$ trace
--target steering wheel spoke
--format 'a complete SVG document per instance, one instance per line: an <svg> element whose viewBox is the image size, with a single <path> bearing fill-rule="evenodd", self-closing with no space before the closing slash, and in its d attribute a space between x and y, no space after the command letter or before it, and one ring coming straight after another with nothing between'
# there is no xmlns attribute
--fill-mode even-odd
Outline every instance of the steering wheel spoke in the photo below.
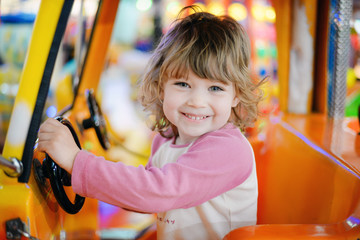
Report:
<svg viewBox="0 0 360 240"><path fill-rule="evenodd" d="M106 128L106 124L105 119L99 106L95 98L95 96L93 91L92 89L86 91L87 101L90 113L90 118L86 119L83 120L82 124L84 129L87 129L94 128L95 131L98 139L103 149L107 150L110 146Z"/></svg>

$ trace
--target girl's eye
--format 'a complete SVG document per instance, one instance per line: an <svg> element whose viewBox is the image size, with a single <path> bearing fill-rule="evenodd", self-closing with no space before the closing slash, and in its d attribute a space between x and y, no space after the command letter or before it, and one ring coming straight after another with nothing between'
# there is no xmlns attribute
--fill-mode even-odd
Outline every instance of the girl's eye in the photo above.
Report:
<svg viewBox="0 0 360 240"><path fill-rule="evenodd" d="M176 82L175 85L182 87L190 87L189 84L188 84L184 82Z"/></svg>
<svg viewBox="0 0 360 240"><path fill-rule="evenodd" d="M221 87L217 86L212 86L208 89L211 91L223 91L223 89Z"/></svg>

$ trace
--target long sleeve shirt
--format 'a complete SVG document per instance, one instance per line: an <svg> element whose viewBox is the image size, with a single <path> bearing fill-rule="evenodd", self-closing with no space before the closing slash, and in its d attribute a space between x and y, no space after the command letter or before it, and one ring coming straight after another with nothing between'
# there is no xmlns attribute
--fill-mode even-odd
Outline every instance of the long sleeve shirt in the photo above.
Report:
<svg viewBox="0 0 360 240"><path fill-rule="evenodd" d="M82 150L77 155L74 163L72 175L72 183L74 191L81 195L98 199L133 211L158 213L157 219L158 239L220 239L233 229L243 226L256 224L257 200L258 191L254 155L250 144L240 131L231 124L227 124L224 128L205 134L190 144L184 145L174 145L175 140L164 138L158 135L154 138L151 156L146 167L142 166L137 167L111 162Z"/></svg>

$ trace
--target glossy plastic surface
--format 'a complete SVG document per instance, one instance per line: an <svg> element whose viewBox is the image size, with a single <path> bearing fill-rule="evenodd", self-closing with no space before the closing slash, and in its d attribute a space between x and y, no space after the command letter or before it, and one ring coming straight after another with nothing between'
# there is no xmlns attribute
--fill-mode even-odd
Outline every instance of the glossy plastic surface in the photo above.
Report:
<svg viewBox="0 0 360 240"><path fill-rule="evenodd" d="M281 116L271 117L262 133L251 139L255 151L259 184L258 225L236 229L227 235L225 239L309 239L313 238L330 239L356 239L360 237L360 157L355 149L359 147L356 143L360 135L357 134L359 130L357 118L347 119L338 122L327 120L326 116L320 115L309 115L303 116L286 114Z"/></svg>
<svg viewBox="0 0 360 240"><path fill-rule="evenodd" d="M28 184L17 183L17 179L9 178L0 170L0 239L6 239L5 221L14 218L20 218L29 229L31 235L40 239L52 239L64 236L68 239L98 239L98 202L93 199L87 199L81 211L75 215L70 215L64 212L57 204L50 186L40 187L35 179L34 168L32 170ZM42 0L40 6L34 26L33 34L27 55L27 61L24 67L21 81L15 103L14 109L21 109L12 114L11 123L15 132L7 136L3 154L6 157L12 156L21 159L26 131L20 131L28 126L27 121L30 121L37 94L37 87L40 83L50 45L52 41L59 16L64 1ZM104 41L111 38L111 32L119 1L103 0L99 16L93 36L93 51L87 55L87 61L93 64L84 69L82 73L81 94L74 99L78 99L72 112L68 112L67 117L72 120L73 126L77 126L76 122L85 118L82 113L88 110L84 95L85 89L91 88L96 91L105 58L108 42ZM81 135L81 130L75 129L83 146L91 146L91 151L96 153L98 149L102 149L99 144L95 133L91 132ZM35 152L34 158L43 159L43 154ZM72 197L71 188L67 193ZM19 136L24 138L18 139L13 138Z"/></svg>
<svg viewBox="0 0 360 240"><path fill-rule="evenodd" d="M52 42L61 13L64 1L57 1L45 0L41 2L33 30L29 48L20 81L19 87L11 116L10 124L2 154L5 158L14 157L22 159L26 137L35 106L38 93L47 60ZM29 227L30 234L41 239L50 239L55 233L59 231L60 226L58 223L61 216L61 212L54 213L47 205L47 200L43 198L32 175L27 184L17 182L17 179L9 178L0 170L0 239L6 239L6 235L4 227L7 220L18 217Z"/></svg>

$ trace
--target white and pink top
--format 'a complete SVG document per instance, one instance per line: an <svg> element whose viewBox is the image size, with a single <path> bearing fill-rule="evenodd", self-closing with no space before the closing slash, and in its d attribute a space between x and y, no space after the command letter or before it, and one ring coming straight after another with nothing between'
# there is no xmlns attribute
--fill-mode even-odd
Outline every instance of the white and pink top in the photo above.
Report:
<svg viewBox="0 0 360 240"><path fill-rule="evenodd" d="M136 167L124 165L120 162L115 163L96 156L83 150L78 153L73 166L72 179L73 190L80 195L93 198L134 211L152 213L157 213L157 229L158 239L221 239L230 231L239 227L256 224L258 188L254 155L251 145L238 129L231 124L228 124L221 129L205 134L190 144L184 145L174 145L175 139L167 139L158 135L154 138L151 156L146 167L142 166Z"/></svg>

